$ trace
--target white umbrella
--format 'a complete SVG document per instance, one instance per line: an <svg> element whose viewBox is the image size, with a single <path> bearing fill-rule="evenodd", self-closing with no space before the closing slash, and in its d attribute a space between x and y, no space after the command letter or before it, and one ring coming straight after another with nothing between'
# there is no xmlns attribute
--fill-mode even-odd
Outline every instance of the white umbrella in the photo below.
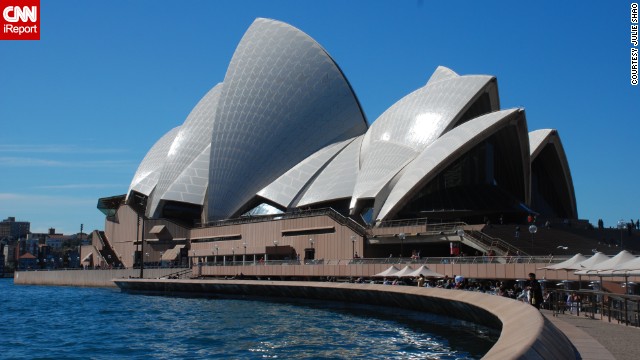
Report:
<svg viewBox="0 0 640 360"><path fill-rule="evenodd" d="M619 264L615 266L610 270L601 271L597 274L602 275L620 275L624 273L631 273L635 272L636 273L640 271L640 257L635 257L628 261Z"/></svg>
<svg viewBox="0 0 640 360"><path fill-rule="evenodd" d="M591 268L599 263L610 260L610 257L601 252L598 252L586 260L580 263L579 264L579 269L581 270L575 273L578 274L582 271L591 269Z"/></svg>
<svg viewBox="0 0 640 360"><path fill-rule="evenodd" d="M630 276L640 276L640 257L639 257L634 260L628 261L630 262L625 263L625 267L629 268L624 270L626 270L626 274Z"/></svg>
<svg viewBox="0 0 640 360"><path fill-rule="evenodd" d="M378 277L382 277L393 276L400 270L394 266L391 266L382 272L375 275L374 276Z"/></svg>
<svg viewBox="0 0 640 360"><path fill-rule="evenodd" d="M612 258L605 261L600 262L584 269L576 272L576 274L581 275L587 275L592 274L596 275L598 271L608 270L612 270L616 266L628 261L635 259L635 256L629 252L625 250L623 250ZM584 262L579 265L583 266Z"/></svg>
<svg viewBox="0 0 640 360"><path fill-rule="evenodd" d="M540 269L555 270L581 270L580 264L588 259L588 258L583 255L579 253L569 259L559 263L551 265L542 268Z"/></svg>
<svg viewBox="0 0 640 360"><path fill-rule="evenodd" d="M425 277L429 277L442 278L445 276L441 274L434 271L433 271L424 265L412 272L409 276L416 277L420 276L418 275L422 275Z"/></svg>
<svg viewBox="0 0 640 360"><path fill-rule="evenodd" d="M401 277L410 277L412 272L414 272L414 271L411 267L407 266L406 266L401 270L399 271L392 275L392 276Z"/></svg>

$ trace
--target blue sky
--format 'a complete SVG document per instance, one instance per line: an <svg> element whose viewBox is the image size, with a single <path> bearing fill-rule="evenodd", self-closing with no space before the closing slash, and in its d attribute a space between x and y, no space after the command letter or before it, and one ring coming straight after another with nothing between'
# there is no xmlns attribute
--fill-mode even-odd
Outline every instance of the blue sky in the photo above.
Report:
<svg viewBox="0 0 640 360"><path fill-rule="evenodd" d="M104 228L104 217L96 208L97 198L125 193L140 161L161 135L181 123L201 97L225 76L226 68L241 37L256 17L274 18L297 27L319 42L341 67L355 91L370 123L399 99L423 85L438 65L445 65L460 74L485 74L497 76L502 108L525 107L529 129L554 128L559 131L571 167L580 217L595 223L601 217L609 227L619 219L640 218L639 183L640 87L630 86L630 1L603 2L563 1L302 1L146 1L101 1L41 0L41 41L0 41L0 217L16 216L17 220L30 221L34 233L56 227L58 232L76 233L83 223L85 231Z"/></svg>

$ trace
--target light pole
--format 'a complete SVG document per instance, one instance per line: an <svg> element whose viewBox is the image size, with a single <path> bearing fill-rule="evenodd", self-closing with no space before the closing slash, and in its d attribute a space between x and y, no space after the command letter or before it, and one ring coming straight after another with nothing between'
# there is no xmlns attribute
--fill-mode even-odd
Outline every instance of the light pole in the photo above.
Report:
<svg viewBox="0 0 640 360"><path fill-rule="evenodd" d="M311 246L312 250L314 247L314 240L313 238L309 238L309 242Z"/></svg>
<svg viewBox="0 0 640 360"><path fill-rule="evenodd" d="M143 212L142 217L142 228L140 242L141 240L140 259L140 279L144 278L144 261L145 261L143 256L144 250L145 225L146 199L147 198L142 198L140 204L142 207Z"/></svg>
<svg viewBox="0 0 640 360"><path fill-rule="evenodd" d="M620 247L623 248L623 232L626 226L624 220L623 221L622 219L617 222L617 227L620 231Z"/></svg>
<svg viewBox="0 0 640 360"><path fill-rule="evenodd" d="M352 258L355 258L355 247L356 237L355 235L351 235L352 249Z"/></svg>
<svg viewBox="0 0 640 360"><path fill-rule="evenodd" d="M217 245L215 247L215 253L214 264L217 264L218 249L219 249Z"/></svg>
<svg viewBox="0 0 640 360"><path fill-rule="evenodd" d="M534 240L534 236L538 229L537 230L537 226L532 224L532 225L529 226L529 231L531 234L531 245L532 253L533 255Z"/></svg>
<svg viewBox="0 0 640 360"><path fill-rule="evenodd" d="M275 256L279 255L278 254L278 240L274 240L273 242L275 246Z"/></svg>
<svg viewBox="0 0 640 360"><path fill-rule="evenodd" d="M160 267L162 267L162 260L163 262L162 258L164 253L162 250L160 253L160 257L158 263L158 267L162 268Z"/></svg>
<svg viewBox="0 0 640 360"><path fill-rule="evenodd" d="M232 266L235 262L235 247L232 247Z"/></svg>
<svg viewBox="0 0 640 360"><path fill-rule="evenodd" d="M247 243L245 242L243 242L244 253L243 256L243 266L245 265L246 257L246 253Z"/></svg>
<svg viewBox="0 0 640 360"><path fill-rule="evenodd" d="M401 233L397 236L400 238L401 242L401 247L400 256L402 259L403 255L403 244L405 237L406 239L406 235L405 233Z"/></svg>

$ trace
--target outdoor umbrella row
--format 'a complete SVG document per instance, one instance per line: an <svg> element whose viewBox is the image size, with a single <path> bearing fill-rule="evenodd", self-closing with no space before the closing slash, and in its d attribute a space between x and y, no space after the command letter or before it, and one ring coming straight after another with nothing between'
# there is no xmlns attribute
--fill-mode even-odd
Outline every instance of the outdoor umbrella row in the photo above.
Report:
<svg viewBox="0 0 640 360"><path fill-rule="evenodd" d="M571 258L563 262L544 267L543 269L554 270L562 270L569 271L573 270L575 274L580 276L584 275L606 276L640 276L640 258L625 250L614 256L610 257L600 252L598 252L589 258L587 258L581 254L576 254Z"/></svg>
<svg viewBox="0 0 640 360"><path fill-rule="evenodd" d="M380 277L417 277L421 275L425 277L441 278L445 276L436 272L423 265L418 268L414 270L410 266L406 266L402 269L398 269L396 266L391 266L385 270L373 276Z"/></svg>

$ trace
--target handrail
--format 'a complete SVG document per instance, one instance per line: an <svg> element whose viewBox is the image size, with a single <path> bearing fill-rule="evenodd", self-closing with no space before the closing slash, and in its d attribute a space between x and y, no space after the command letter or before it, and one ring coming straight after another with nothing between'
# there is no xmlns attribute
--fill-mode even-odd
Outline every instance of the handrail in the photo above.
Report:
<svg viewBox="0 0 640 360"><path fill-rule="evenodd" d="M172 278L170 277L183 278L185 274L186 275L193 272L191 268L183 268L183 269L173 273L167 274L166 277Z"/></svg>
<svg viewBox="0 0 640 360"><path fill-rule="evenodd" d="M551 295L548 300L542 303L543 308L551 310L556 314L568 312L577 316L581 316L581 311L584 316L594 319L599 317L601 320L610 322L615 321L619 324L630 326L640 327L640 296L636 295L609 293L605 291L598 291L582 289L577 290L571 289L546 289ZM567 297L574 293L579 295L578 301L572 301Z"/></svg>
<svg viewBox="0 0 640 360"><path fill-rule="evenodd" d="M502 251L502 255L506 255L508 251L511 256L518 254L522 256L529 256L529 254L514 246L506 242L499 238L495 238L476 230L470 230L465 232L465 236L471 239L477 240L487 246L491 249L495 247L501 251ZM473 236L479 234L479 237Z"/></svg>
<svg viewBox="0 0 640 360"><path fill-rule="evenodd" d="M203 266L254 266L277 265L366 265L370 264L411 265L444 264L472 264L495 263L559 263L569 258L565 257L549 256L469 256L447 257L423 257L418 259L407 257L369 258L345 259L326 259L284 260L264 260L259 262L253 261L239 261L213 262L197 263Z"/></svg>
<svg viewBox="0 0 640 360"><path fill-rule="evenodd" d="M379 228L388 227L412 226L421 225L428 225L428 218L419 218L415 219L406 219L390 220L386 220L379 223L375 226Z"/></svg>

